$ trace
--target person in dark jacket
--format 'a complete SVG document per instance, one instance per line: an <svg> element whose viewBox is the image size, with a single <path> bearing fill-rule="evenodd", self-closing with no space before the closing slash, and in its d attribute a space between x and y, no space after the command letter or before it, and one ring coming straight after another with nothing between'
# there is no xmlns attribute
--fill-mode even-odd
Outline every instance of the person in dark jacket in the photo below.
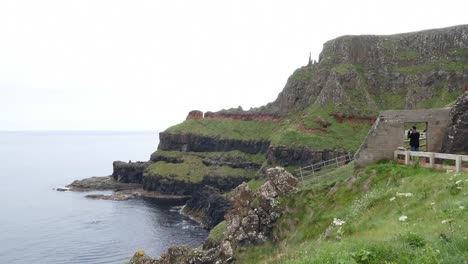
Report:
<svg viewBox="0 0 468 264"><path fill-rule="evenodd" d="M408 133L407 137L410 139L410 143L409 143L411 152L412 151L419 151L419 143L420 135L418 131L416 130L416 126L413 126L408 132Z"/></svg>

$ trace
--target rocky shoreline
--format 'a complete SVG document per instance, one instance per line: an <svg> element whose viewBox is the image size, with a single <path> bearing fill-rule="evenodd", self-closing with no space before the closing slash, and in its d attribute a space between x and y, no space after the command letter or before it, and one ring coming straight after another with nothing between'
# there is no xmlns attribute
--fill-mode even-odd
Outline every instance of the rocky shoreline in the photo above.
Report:
<svg viewBox="0 0 468 264"><path fill-rule="evenodd" d="M89 194L84 196L87 198L104 200L123 201L135 198L149 198L179 202L185 202L191 198L191 196L183 195L175 195L163 194L153 191L144 190L142 184L134 183L124 183L117 181L111 176L96 176L88 178L80 180L76 180L72 183L66 186L71 191L86 192L110 190L114 192L110 195L104 194Z"/></svg>

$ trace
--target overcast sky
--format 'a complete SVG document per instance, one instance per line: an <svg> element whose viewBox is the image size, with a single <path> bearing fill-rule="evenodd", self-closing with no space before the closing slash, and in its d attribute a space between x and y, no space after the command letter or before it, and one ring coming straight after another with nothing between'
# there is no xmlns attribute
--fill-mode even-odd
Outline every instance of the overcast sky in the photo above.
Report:
<svg viewBox="0 0 468 264"><path fill-rule="evenodd" d="M195 109L206 111L241 106L246 109L273 101L282 89L289 75L297 68L307 63L309 51L316 60L325 41L346 34L388 34L464 24L468 24L468 1L407 1L332 1L272 1L172 0L162 1L76 0L30 0L0 0L0 130L161 130L182 121L190 110Z"/></svg>

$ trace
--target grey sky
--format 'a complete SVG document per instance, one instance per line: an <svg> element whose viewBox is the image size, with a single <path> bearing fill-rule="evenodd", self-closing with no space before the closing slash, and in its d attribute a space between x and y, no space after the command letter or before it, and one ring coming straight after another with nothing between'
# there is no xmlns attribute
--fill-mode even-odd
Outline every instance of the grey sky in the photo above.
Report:
<svg viewBox="0 0 468 264"><path fill-rule="evenodd" d="M320 1L254 1L189 0L181 1L58 0L54 1L1 0L0 5L0 130L67 130L71 129L90 130L160 130L182 121L190 109L217 110L222 108L259 106L275 99L291 73L297 68L307 63L308 52L316 59L325 41L346 34L391 34L468 23L468 1L338 1L334 0Z"/></svg>

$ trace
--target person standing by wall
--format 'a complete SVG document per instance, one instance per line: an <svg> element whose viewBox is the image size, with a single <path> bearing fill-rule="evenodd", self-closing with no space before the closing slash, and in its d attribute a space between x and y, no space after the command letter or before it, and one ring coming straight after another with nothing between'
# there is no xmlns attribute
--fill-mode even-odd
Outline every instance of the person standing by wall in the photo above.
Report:
<svg viewBox="0 0 468 264"><path fill-rule="evenodd" d="M408 132L408 133L407 137L410 139L410 143L409 143L411 152L412 151L419 151L419 143L420 135L418 131L416 130L416 126L413 126Z"/></svg>

